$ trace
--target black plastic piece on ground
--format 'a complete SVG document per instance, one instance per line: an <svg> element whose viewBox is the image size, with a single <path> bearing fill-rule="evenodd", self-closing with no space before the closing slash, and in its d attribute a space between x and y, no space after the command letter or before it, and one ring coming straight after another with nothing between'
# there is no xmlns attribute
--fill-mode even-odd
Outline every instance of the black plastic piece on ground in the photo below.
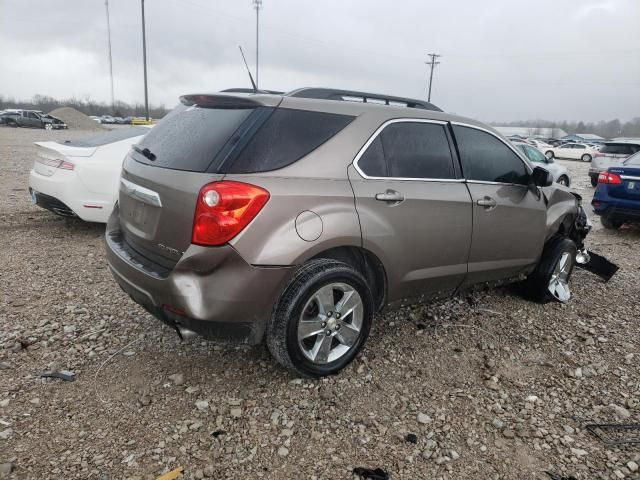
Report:
<svg viewBox="0 0 640 480"><path fill-rule="evenodd" d="M640 444L640 423L629 423L627 424L588 424L585 428L593 435L607 445Z"/></svg>
<svg viewBox="0 0 640 480"><path fill-rule="evenodd" d="M405 440L410 443L415 444L417 443L417 435L413 434L414 433L410 433L405 436Z"/></svg>
<svg viewBox="0 0 640 480"><path fill-rule="evenodd" d="M75 381L75 376L73 375L63 373L59 372L44 372L39 375L42 378L57 378L68 382L72 382Z"/></svg>
<svg viewBox="0 0 640 480"><path fill-rule="evenodd" d="M380 468L372 469L362 467L358 467L353 469L353 474L358 475L361 479L366 480L390 480L390 475L386 472Z"/></svg>
<svg viewBox="0 0 640 480"><path fill-rule="evenodd" d="M619 269L619 267L608 260L604 257L595 253L588 251L591 260L586 265L578 264L577 266L597 275L604 280L605 283L608 282Z"/></svg>

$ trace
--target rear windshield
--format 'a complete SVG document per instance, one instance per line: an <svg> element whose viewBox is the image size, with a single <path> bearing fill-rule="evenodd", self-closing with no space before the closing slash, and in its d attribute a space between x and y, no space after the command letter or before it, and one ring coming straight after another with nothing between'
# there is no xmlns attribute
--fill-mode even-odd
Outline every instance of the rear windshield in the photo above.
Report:
<svg viewBox="0 0 640 480"><path fill-rule="evenodd" d="M178 170L197 172L206 172L216 155L239 127L254 110L250 108L242 109L225 109L203 108L179 105L159 122L142 140L138 145L140 150L148 149L153 160L139 153L132 151L133 158L139 162L160 167Z"/></svg>
<svg viewBox="0 0 640 480"><path fill-rule="evenodd" d="M77 147L97 147L139 136L144 135L150 131L150 129L145 127L132 127L128 128L116 129L108 132L72 140L65 140L62 144Z"/></svg>
<svg viewBox="0 0 640 480"><path fill-rule="evenodd" d="M260 128L238 155L225 169L230 173L252 173L276 170L292 164L308 154L330 139L344 128L353 120L353 116L301 110L278 108L273 113Z"/></svg>
<svg viewBox="0 0 640 480"><path fill-rule="evenodd" d="M624 165L633 166L640 166L640 152L628 158L624 163Z"/></svg>
<svg viewBox="0 0 640 480"><path fill-rule="evenodd" d="M635 153L640 150L640 145L634 144L628 144L606 144L600 151L600 153L617 154L630 155Z"/></svg>

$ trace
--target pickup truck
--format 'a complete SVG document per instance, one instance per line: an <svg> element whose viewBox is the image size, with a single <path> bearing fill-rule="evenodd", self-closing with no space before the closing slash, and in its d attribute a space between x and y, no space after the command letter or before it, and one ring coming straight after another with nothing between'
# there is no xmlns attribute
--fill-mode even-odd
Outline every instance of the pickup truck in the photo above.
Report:
<svg viewBox="0 0 640 480"><path fill-rule="evenodd" d="M67 125L61 120L57 118L39 111L27 110L19 110L3 115L5 124L9 126L18 127L24 127L43 128L48 130L57 129L68 129Z"/></svg>

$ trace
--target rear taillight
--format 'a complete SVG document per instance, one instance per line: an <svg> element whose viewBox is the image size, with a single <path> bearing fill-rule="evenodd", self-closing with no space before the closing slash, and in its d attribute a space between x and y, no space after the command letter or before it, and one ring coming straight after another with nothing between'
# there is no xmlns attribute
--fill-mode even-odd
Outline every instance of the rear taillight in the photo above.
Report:
<svg viewBox="0 0 640 480"><path fill-rule="evenodd" d="M598 183L614 185L618 185L623 184L622 178L617 174L609 172L601 172L598 177Z"/></svg>
<svg viewBox="0 0 640 480"><path fill-rule="evenodd" d="M75 166L73 163L60 159L38 156L36 159L37 162L50 167L66 170L74 170Z"/></svg>
<svg viewBox="0 0 640 480"><path fill-rule="evenodd" d="M270 197L269 192L259 187L244 183L232 181L223 181L207 184L200 190L197 201L192 234L192 243L205 246L215 246L224 244L236 236L251 222L264 206Z"/></svg>

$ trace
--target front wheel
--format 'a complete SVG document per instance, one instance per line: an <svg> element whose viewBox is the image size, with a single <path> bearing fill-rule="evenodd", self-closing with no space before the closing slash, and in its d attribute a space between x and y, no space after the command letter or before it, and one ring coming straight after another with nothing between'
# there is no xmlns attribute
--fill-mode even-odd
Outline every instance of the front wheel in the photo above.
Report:
<svg viewBox="0 0 640 480"><path fill-rule="evenodd" d="M45 123L44 128L46 130L51 130L53 129L53 125L50 123Z"/></svg>
<svg viewBox="0 0 640 480"><path fill-rule="evenodd" d="M587 154L583 154L585 155L582 155L581 160L584 162L591 162L592 160L592 159L591 155Z"/></svg>
<svg viewBox="0 0 640 480"><path fill-rule="evenodd" d="M543 303L555 299L563 303L567 302L571 298L569 282L575 263L577 248L573 241L564 237L559 237L549 242L545 247L539 264L523 285L525 294L536 301Z"/></svg>
<svg viewBox="0 0 640 480"><path fill-rule="evenodd" d="M602 224L605 229L615 230L619 229L622 225L623 223L622 221L611 218L605 215L604 215L600 217L600 219Z"/></svg>
<svg viewBox="0 0 640 480"><path fill-rule="evenodd" d="M319 259L308 262L298 269L277 302L266 332L267 345L272 355L280 364L305 376L318 377L337 373L352 361L365 344L371 327L374 310L374 303L371 291L362 275L350 266L341 262L325 259Z"/></svg>

